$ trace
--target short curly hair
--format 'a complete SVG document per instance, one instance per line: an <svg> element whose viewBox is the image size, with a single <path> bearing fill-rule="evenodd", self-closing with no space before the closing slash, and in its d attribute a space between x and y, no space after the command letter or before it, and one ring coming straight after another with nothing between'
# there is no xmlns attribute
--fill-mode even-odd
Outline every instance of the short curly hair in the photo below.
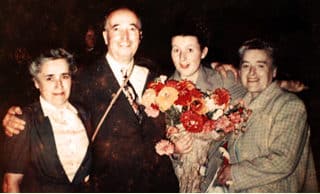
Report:
<svg viewBox="0 0 320 194"><path fill-rule="evenodd" d="M240 63L241 63L244 55L247 50L254 50L252 49L264 50L268 56L272 61L272 65L275 69L277 66L275 61L276 59L275 54L275 50L276 50L272 44L264 40L258 38L254 38L246 41L242 44L238 51L240 59Z"/></svg>
<svg viewBox="0 0 320 194"><path fill-rule="evenodd" d="M69 69L71 73L72 74L73 74L77 71L77 67L76 67L73 55L68 52L65 49L59 48L55 49L51 49L47 50L44 52L30 64L29 68L29 72L33 78L36 78L37 76L40 72L41 67L45 62L54 60L59 59L64 59L66 60L68 65L69 65Z"/></svg>

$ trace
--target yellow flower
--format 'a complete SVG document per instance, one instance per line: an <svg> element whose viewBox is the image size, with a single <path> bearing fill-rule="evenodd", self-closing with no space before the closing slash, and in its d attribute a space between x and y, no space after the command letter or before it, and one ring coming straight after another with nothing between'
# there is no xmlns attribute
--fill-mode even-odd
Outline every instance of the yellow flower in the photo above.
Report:
<svg viewBox="0 0 320 194"><path fill-rule="evenodd" d="M164 112L165 111L169 109L174 103L178 98L178 96L179 92L174 88L173 87L169 87L165 86L158 94L158 96L156 98L156 103L158 104L160 111Z"/></svg>
<svg viewBox="0 0 320 194"><path fill-rule="evenodd" d="M141 100L141 104L145 106L146 107L150 107L152 103L153 104L155 103L156 95L156 91L154 89L148 88L150 89L146 89L143 95Z"/></svg>

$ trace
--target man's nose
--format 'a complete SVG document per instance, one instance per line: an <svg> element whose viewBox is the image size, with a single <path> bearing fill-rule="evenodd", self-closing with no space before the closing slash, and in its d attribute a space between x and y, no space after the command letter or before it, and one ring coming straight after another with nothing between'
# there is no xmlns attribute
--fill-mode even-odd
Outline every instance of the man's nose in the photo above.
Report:
<svg viewBox="0 0 320 194"><path fill-rule="evenodd" d="M121 34L121 39L124 40L128 40L129 38L129 34L128 30L123 30Z"/></svg>

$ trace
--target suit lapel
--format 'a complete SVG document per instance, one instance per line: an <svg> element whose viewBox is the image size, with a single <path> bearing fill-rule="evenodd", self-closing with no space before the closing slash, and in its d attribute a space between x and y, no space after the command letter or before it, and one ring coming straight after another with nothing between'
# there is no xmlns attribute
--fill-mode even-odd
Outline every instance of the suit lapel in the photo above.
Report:
<svg viewBox="0 0 320 194"><path fill-rule="evenodd" d="M45 160L49 161L49 160L53 161L51 163L55 165L53 168L58 172L65 172L61 176L61 178L65 179L65 181L69 182L69 181L62 165L60 161L57 153L56 144L54 138L53 130L50 121L48 117L45 117L41 108L40 103L37 103L35 108L34 110L38 119L39 122L36 124L34 129L38 136L45 149L48 153L43 156L47 158Z"/></svg>

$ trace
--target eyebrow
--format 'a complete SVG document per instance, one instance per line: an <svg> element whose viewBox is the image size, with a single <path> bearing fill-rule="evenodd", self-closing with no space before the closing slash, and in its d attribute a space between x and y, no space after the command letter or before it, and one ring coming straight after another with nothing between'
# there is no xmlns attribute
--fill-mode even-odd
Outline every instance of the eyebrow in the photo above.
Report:
<svg viewBox="0 0 320 194"><path fill-rule="evenodd" d="M133 26L138 29L140 30L140 27L137 26L139 25L135 23L131 23L130 25L129 23L129 26ZM115 24L110 27L113 28L120 26L120 24Z"/></svg>
<svg viewBox="0 0 320 194"><path fill-rule="evenodd" d="M48 77L52 77L56 74L46 74L43 76ZM66 72L61 74L59 75L71 75L71 73L70 72Z"/></svg>
<svg viewBox="0 0 320 194"><path fill-rule="evenodd" d="M259 60L255 62L260 63L268 64L267 63L267 61L265 60ZM250 62L246 60L242 60L241 63L248 63Z"/></svg>

